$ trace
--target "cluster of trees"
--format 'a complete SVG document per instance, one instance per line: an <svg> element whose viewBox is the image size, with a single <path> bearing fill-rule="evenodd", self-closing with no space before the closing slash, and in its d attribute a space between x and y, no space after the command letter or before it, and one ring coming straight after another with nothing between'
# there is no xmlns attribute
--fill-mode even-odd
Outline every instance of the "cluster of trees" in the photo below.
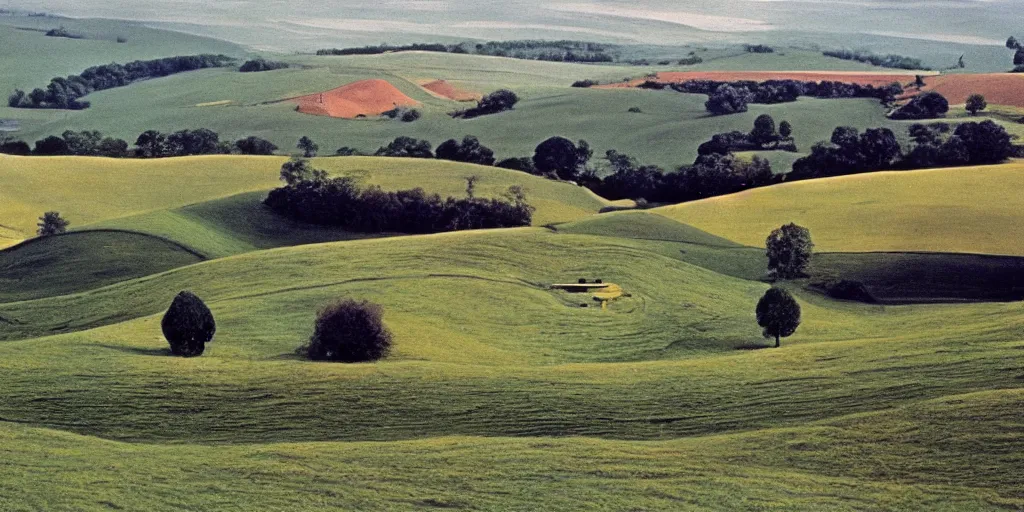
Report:
<svg viewBox="0 0 1024 512"><path fill-rule="evenodd" d="M727 82L708 80L690 80L685 82L669 85L674 90L682 93L705 94L710 96L704 107L713 114L722 115L747 111L749 104L776 104L796 101L801 96L820 98L876 98L885 103L890 103L903 92L902 86L897 83L882 87L830 81L821 82L788 80L748 81ZM662 83L650 81L641 85L642 88L663 89L668 86Z"/></svg>
<svg viewBox="0 0 1024 512"><path fill-rule="evenodd" d="M615 57L607 52L611 49L608 45L590 42L567 40L552 41L536 40L520 40L516 41L494 41L477 44L473 47L473 53L484 55L514 58L528 60L537 60L561 62L596 63L615 62Z"/></svg>
<svg viewBox="0 0 1024 512"><path fill-rule="evenodd" d="M934 119L942 117L949 111L949 104L947 99L939 93L933 91L929 91L917 95L905 104L893 110L889 115L890 119L901 120L913 120Z"/></svg>
<svg viewBox="0 0 1024 512"><path fill-rule="evenodd" d="M521 188L511 186L504 197L487 199L474 196L476 178L469 178L467 188L467 197L442 199L438 194L428 194L419 188L394 192L385 191L378 187L361 188L349 177L329 177L325 171L314 169L307 160L295 159L282 165L281 178L285 185L270 192L265 201L266 205L279 214L308 223L337 226L360 232L432 233L461 230L527 226L531 224L534 208L528 204Z"/></svg>
<svg viewBox="0 0 1024 512"><path fill-rule="evenodd" d="M135 61L124 65L115 63L88 68L79 75L72 75L65 78L58 77L51 80L46 89L37 88L28 93L22 90L15 90L9 98L8 105L13 108L35 108L80 110L88 108L90 104L79 99L92 92L124 86L138 81L206 68L227 66L235 61L231 58L224 55L207 55L200 55L171 57L146 61Z"/></svg>
<svg viewBox="0 0 1024 512"><path fill-rule="evenodd" d="M470 119L485 115L493 114L513 109L515 104L520 100L515 93L507 89L502 89L484 96L478 103L476 107L450 113L451 117L455 118Z"/></svg>
<svg viewBox="0 0 1024 512"><path fill-rule="evenodd" d="M317 314L312 335L308 343L298 348L297 353L315 361L354 363L376 361L388 356L393 340L393 335L383 322L383 308L377 304L345 298L326 307ZM190 291L182 291L173 300L161 321L161 330L170 347L170 354L181 357L197 357L203 354L207 343L212 342L217 330L216 322L211 310L200 298Z"/></svg>
<svg viewBox="0 0 1024 512"><path fill-rule="evenodd" d="M465 136L461 142L454 139L449 139L437 147L436 152L436 158L446 160L470 163L489 166L495 163L494 151L489 148L480 144L479 140L474 136Z"/></svg>
<svg viewBox="0 0 1024 512"><path fill-rule="evenodd" d="M702 155L714 153L724 154L739 151L780 150L796 152L797 148L792 135L792 125L787 121L782 121L777 128L774 120L769 114L762 114L755 119L753 130L747 133L736 131L717 134L698 148L698 153Z"/></svg>
<svg viewBox="0 0 1024 512"><path fill-rule="evenodd" d="M891 54L887 55L878 55L866 52L853 51L847 50L833 50L822 52L825 56L871 64L876 66L889 68L911 70L929 70L930 68L925 67L920 59Z"/></svg>
<svg viewBox="0 0 1024 512"><path fill-rule="evenodd" d="M261 57L259 57L245 62L239 69L240 72L260 72L276 70L290 68L289 64L285 62L275 61L269 61Z"/></svg>
<svg viewBox="0 0 1024 512"><path fill-rule="evenodd" d="M136 139L134 147L130 147L127 141L118 138L106 137L99 131L66 131L60 136L49 136L35 142L34 148L21 140L0 139L0 153L24 156L94 156L116 158L138 157L143 158L157 158L194 155L221 154L271 155L278 149L276 145L264 139L252 136L241 139L233 143L222 141L217 133L205 128L191 130L182 130L167 134L153 130L144 132Z"/></svg>
<svg viewBox="0 0 1024 512"><path fill-rule="evenodd" d="M404 122L413 122L419 119L422 115L418 109L414 109L402 107L397 107L393 109L382 113L382 117L387 117L391 119L398 119Z"/></svg>
<svg viewBox="0 0 1024 512"><path fill-rule="evenodd" d="M45 32L45 35L49 37L57 37L73 39L85 39L85 36L81 34L71 32L63 26L57 28L51 29Z"/></svg>
<svg viewBox="0 0 1024 512"><path fill-rule="evenodd" d="M1024 46L1014 37L1012 36L1007 39L1006 46L1007 48L1015 51L1013 62L1014 66L1013 72L1024 72Z"/></svg>
<svg viewBox="0 0 1024 512"><path fill-rule="evenodd" d="M786 180L798 180L884 170L963 166L968 165L987 165L1001 162L1012 156L1014 151L1010 136L1003 127L989 120L980 123L972 122L962 123L954 129L945 123L911 125L908 132L915 144L908 153L904 152L895 134L888 128L869 129L862 133L852 127L839 127L835 129L829 143L823 142L815 144L810 155L796 161Z"/></svg>
<svg viewBox="0 0 1024 512"><path fill-rule="evenodd" d="M744 50L749 53L759 53L764 54L773 53L776 51L773 47L761 44L753 45L749 44L744 45Z"/></svg>

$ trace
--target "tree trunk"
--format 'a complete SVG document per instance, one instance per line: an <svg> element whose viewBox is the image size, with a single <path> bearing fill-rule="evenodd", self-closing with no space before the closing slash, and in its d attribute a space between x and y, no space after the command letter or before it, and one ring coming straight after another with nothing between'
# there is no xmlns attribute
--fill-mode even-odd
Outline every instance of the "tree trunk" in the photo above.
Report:
<svg viewBox="0 0 1024 512"><path fill-rule="evenodd" d="M776 342L775 347L778 348L780 347L780 336L778 335L776 335Z"/></svg>

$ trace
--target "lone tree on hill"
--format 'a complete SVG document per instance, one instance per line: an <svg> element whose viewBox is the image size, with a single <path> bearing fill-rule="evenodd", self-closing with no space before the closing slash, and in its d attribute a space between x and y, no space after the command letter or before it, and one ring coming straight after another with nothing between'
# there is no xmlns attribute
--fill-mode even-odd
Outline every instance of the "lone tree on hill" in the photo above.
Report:
<svg viewBox="0 0 1024 512"><path fill-rule="evenodd" d="M793 223L789 223L773 231L766 240L769 272L777 278L788 279L803 277L811 258L814 244L811 239L809 230Z"/></svg>
<svg viewBox="0 0 1024 512"><path fill-rule="evenodd" d="M164 337L169 342L172 354L185 357L193 357L201 355L205 349L205 344L213 339L216 329L215 321L211 311L200 298L188 291L182 291L175 298L162 319L161 326Z"/></svg>
<svg viewBox="0 0 1024 512"><path fill-rule="evenodd" d="M966 108L974 117L977 113L986 109L988 105L986 100L982 94L971 94L966 101Z"/></svg>
<svg viewBox="0 0 1024 512"><path fill-rule="evenodd" d="M69 224L67 220L61 217L59 212L53 211L43 213L45 214L39 218L37 234L40 236L47 236L65 233Z"/></svg>
<svg viewBox="0 0 1024 512"><path fill-rule="evenodd" d="M388 355L392 342L392 335L384 325L382 319L382 309L379 305L347 299L326 307L320 312L316 320L314 332L308 345L299 350L313 360L342 362L351 363L376 361Z"/></svg>
<svg viewBox="0 0 1024 512"><path fill-rule="evenodd" d="M790 336L796 331L801 322L801 309L799 305L789 292L781 288L771 287L759 301L756 307L756 316L758 324L763 328L763 337L768 338L774 337L776 341L775 345L777 349L781 344L781 338Z"/></svg>
<svg viewBox="0 0 1024 512"><path fill-rule="evenodd" d="M319 146L311 139L307 136L303 136L299 141L297 145L297 148L302 150L304 158L311 158L316 156L319 150Z"/></svg>

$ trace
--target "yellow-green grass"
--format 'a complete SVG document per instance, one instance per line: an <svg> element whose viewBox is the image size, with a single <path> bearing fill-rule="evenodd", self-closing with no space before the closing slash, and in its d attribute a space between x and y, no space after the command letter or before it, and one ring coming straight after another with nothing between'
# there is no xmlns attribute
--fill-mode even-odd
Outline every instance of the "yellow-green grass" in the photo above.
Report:
<svg viewBox="0 0 1024 512"><path fill-rule="evenodd" d="M1020 214L1024 209L1024 197L1017 192L1024 186L1024 163L1016 161L1002 165L948 169L875 173L790 183L699 201L655 209L658 213L716 235L750 246L763 247L765 238L774 229L785 223L794 222L810 229L817 250L831 252L908 251L1024 255L1024 223Z"/></svg>
<svg viewBox="0 0 1024 512"><path fill-rule="evenodd" d="M122 443L7 423L0 424L0 443L5 449L5 462L0 467L0 505L6 510L163 510L241 508L268 510L421 510L439 508L462 510L527 510L542 503L545 510L915 510L946 511L1013 510L1023 504L1020 472L1012 470L1024 461L1015 441L1024 427L1018 413L1024 402L1021 390L1003 390L952 396L883 412L849 416L797 428L779 428L672 441L638 442L594 439L449 437L390 443L356 442L286 443L234 446L170 446Z"/></svg>
<svg viewBox="0 0 1024 512"><path fill-rule="evenodd" d="M808 278L799 283L808 290L827 293L827 285L843 279L862 283L875 301L886 303L904 303L1002 301L1020 300L1024 295L1024 258L1018 257L954 253L917 253L903 252L839 253L817 252L812 259ZM677 243L663 243L651 246L652 250L723 274L750 280L767 280L767 258L763 248L743 246L707 233L650 211L636 211L599 215L555 226L558 232Z"/></svg>
<svg viewBox="0 0 1024 512"><path fill-rule="evenodd" d="M72 331L62 335L0 344L0 384L6 391L0 418L122 440L174 442L258 442L300 440L392 440L450 435L527 436L585 435L611 438L656 439L803 424L855 412L871 411L950 394L1018 386L1024 354L1020 349L1024 314L1016 304L877 307L827 301L803 294L804 324L781 350L735 350L763 346L752 308L767 285L726 277L660 254L649 242L553 233L537 228L344 242L262 251L203 263L85 293L0 306L3 337L14 339ZM311 364L292 354L309 336L316 308L342 296L382 303L396 340L395 353L383 363L366 365ZM159 313L180 289L191 289L207 300L218 320L218 336L200 359L169 358L159 327ZM616 282L633 296L613 302L607 310L579 307L580 297L546 287L579 275Z"/></svg>
<svg viewBox="0 0 1024 512"><path fill-rule="evenodd" d="M341 234L310 233L307 238L290 230L292 224L276 219L260 209L261 194L279 184L279 170L284 157L210 156L147 160L70 157L0 157L0 236L13 241L33 236L38 218L44 211L57 210L72 223L72 228L128 229L174 239L210 257L287 244L291 241L317 241L352 237ZM316 159L315 165L337 175L353 176L363 185L379 185L389 190L421 187L434 194L464 196L466 177L478 175L477 194L496 197L513 185L521 185L535 208L534 225L570 221L596 212L608 203L586 189L509 170L437 160L347 157ZM205 205L199 203L240 194L244 195Z"/></svg>

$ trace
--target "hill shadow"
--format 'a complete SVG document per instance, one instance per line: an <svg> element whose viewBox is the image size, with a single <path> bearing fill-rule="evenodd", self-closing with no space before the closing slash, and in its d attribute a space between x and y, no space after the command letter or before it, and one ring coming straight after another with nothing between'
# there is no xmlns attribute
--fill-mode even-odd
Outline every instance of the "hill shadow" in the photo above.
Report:
<svg viewBox="0 0 1024 512"><path fill-rule="evenodd" d="M102 348L130 354L157 357L168 357L172 356L171 352L169 348L146 348L115 345L103 344L98 344L95 346Z"/></svg>

